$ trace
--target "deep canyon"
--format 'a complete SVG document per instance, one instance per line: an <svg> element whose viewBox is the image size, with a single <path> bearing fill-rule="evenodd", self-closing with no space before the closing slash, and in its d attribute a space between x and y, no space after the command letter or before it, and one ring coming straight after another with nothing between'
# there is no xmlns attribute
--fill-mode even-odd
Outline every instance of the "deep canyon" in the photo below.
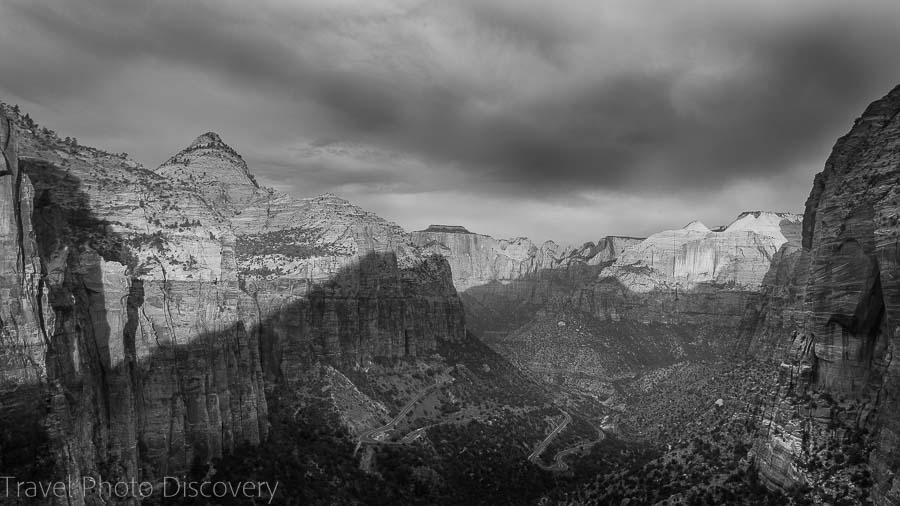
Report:
<svg viewBox="0 0 900 506"><path fill-rule="evenodd" d="M174 475L266 478L268 472L286 483L277 504L446 503L654 504L659 503L841 503L900 504L900 364L892 362L893 347L900 338L900 87L870 105L837 143L813 185L803 215L751 210L714 229L698 222L642 238L609 236L572 247L472 233L469 224L437 225L411 233L334 195L300 198L258 185L242 156L213 132L204 133L156 169L148 169L125 156L63 140L14 107L3 104L0 127L0 467L5 475L40 480L87 476L155 482ZM41 499L46 504L138 503L78 489L70 497ZM569 463L551 469L555 454ZM6 496L0 504L29 504Z"/></svg>

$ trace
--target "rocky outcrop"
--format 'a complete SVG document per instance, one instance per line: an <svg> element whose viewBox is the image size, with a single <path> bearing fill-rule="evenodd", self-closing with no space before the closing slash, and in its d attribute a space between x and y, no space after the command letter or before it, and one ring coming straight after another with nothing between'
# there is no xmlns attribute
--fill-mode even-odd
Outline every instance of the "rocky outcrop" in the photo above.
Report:
<svg viewBox="0 0 900 506"><path fill-rule="evenodd" d="M746 343L748 353L755 358L780 362L789 352L791 341L784 339L800 327L804 319L801 302L804 288L807 280L809 254L798 244L790 242L783 245L773 258L772 264L761 284L760 296L752 299L746 308L742 323L745 331L742 341Z"/></svg>
<svg viewBox="0 0 900 506"><path fill-rule="evenodd" d="M708 283L752 290L758 289L773 260L775 254L784 243L799 241L801 216L784 213L760 212L745 212L725 228L714 232L696 220L681 229L657 233L620 254L614 264L604 269L600 276L616 278L632 292L647 292L658 289L675 290L689 290L702 283Z"/></svg>
<svg viewBox="0 0 900 506"><path fill-rule="evenodd" d="M778 281L777 270L800 244L801 217L789 213L743 212L731 224L713 231L696 221L679 230L664 231L645 239L608 237L596 242L563 249L551 242L538 246L525 239L498 240L457 227L437 225L412 235L419 247L447 258L464 301L469 325L503 355L543 380L566 384L569 388L603 396L610 392L612 381L634 375L641 370L690 359L706 359L739 356L748 347L743 343L755 328L755 321L747 316L748 306L759 312L760 296L767 279L771 286Z"/></svg>
<svg viewBox="0 0 900 506"><path fill-rule="evenodd" d="M571 248L569 255L563 255L575 258L583 258L588 265L604 265L615 260L622 255L625 250L640 243L644 239L635 237L607 236L598 240L596 244L591 242L585 243L579 248Z"/></svg>
<svg viewBox="0 0 900 506"><path fill-rule="evenodd" d="M756 322L746 316L747 307L757 307L766 278L776 275L769 270L782 263L791 248L799 248L800 217L786 213L749 212L740 214L730 225L714 231L695 221L680 229L661 232L625 249L612 264L602 269L594 282L577 290L571 298L571 306L602 321L670 327L667 331L647 327L645 339L672 342L668 352L670 359L727 356L741 353L745 348L743 341L752 331ZM673 332L692 338L679 341L666 337ZM649 363L664 361L665 353L656 353Z"/></svg>
<svg viewBox="0 0 900 506"><path fill-rule="evenodd" d="M440 340L455 341L465 333L462 309L445 259L422 256L400 228L333 196L299 199L257 186L239 155L212 132L204 135L153 172L121 156L64 142L5 108L15 127L3 129L4 168L0 173L0 319L3 368L0 377L3 422L0 443L3 467L23 475L45 464L57 475L149 480L178 473L246 443L257 444L268 436L268 396L274 387L300 381L318 363L354 368L377 358L430 355ZM20 132L17 165L15 144L9 131Z"/></svg>
<svg viewBox="0 0 900 506"><path fill-rule="evenodd" d="M588 242L579 247L561 247L550 240L538 246L526 238L498 239L485 235L472 233L460 226L432 225L426 230L411 233L412 240L423 252L446 258L450 265L454 284L463 298L469 329L488 340L502 336L531 320L539 310L549 305L553 306L564 305L578 288L591 282L600 270L631 244L639 243L641 239L622 237L604 237L596 243Z"/></svg>
<svg viewBox="0 0 900 506"><path fill-rule="evenodd" d="M220 136L214 132L208 132L199 136L187 147L169 159L154 171L171 182L192 187L208 203L218 205L223 211L234 205L241 206L254 196L259 187L242 157L232 148L223 142Z"/></svg>
<svg viewBox="0 0 900 506"><path fill-rule="evenodd" d="M427 252L444 256L450 263L456 289L462 291L496 282L505 283L516 280L538 277L544 271L554 269L565 269L577 265L598 265L612 260L628 246L637 243L640 239L621 237L604 237L595 244L590 242L578 247L563 248L551 240L538 245L526 238L498 239L485 235L472 233L460 226L433 225L423 231L413 232L411 236L415 244Z"/></svg>
<svg viewBox="0 0 900 506"><path fill-rule="evenodd" d="M817 176L807 203L803 226L802 251L785 253L792 258L793 272L775 273L763 316L754 336L758 351L764 355L771 353L784 364L784 388L770 414L770 422L780 427L794 427L786 432L801 441L823 432L840 444L847 443L849 433L868 432L869 462L876 483L872 491L876 504L900 504L900 482L894 477L900 468L896 455L900 452L900 365L891 359L897 340L900 293L898 192L900 181L897 164L900 143L900 87L869 106L847 134L837 142L823 172ZM808 464L810 447L799 444L787 450L770 436L762 439L758 446L761 474L779 486L822 479ZM808 423L797 424L796 396L825 396L840 401Z"/></svg>
<svg viewBox="0 0 900 506"><path fill-rule="evenodd" d="M16 139L14 127L8 119L0 115L0 243L0 408L0 467L12 470L26 463L33 463L40 455L40 446L46 442L46 432L38 422L47 414L41 387L47 380L46 356L48 336L44 334L42 305L45 301L41 283L41 267L34 244L31 217L33 190L28 178L24 177L18 163Z"/></svg>
<svg viewBox="0 0 900 506"><path fill-rule="evenodd" d="M454 283L458 290L462 291L496 281L504 282L522 278L553 267L559 262L559 247L550 240L538 246L526 238L519 238L508 240L497 240L490 236L468 232L462 227L432 226L427 230L412 233L413 241L425 251L443 256L450 262Z"/></svg>
<svg viewBox="0 0 900 506"><path fill-rule="evenodd" d="M610 237L575 248L560 248L551 242L538 246L525 239L506 241L472 233L460 227L434 226L412 235L418 246L449 259L456 286L462 293L469 325L489 344L535 377L599 399L613 392L613 382L633 376L643 370L684 360L729 357L742 354L741 337L750 333L744 311L759 296L760 286L773 260L784 245L799 244L800 217L781 213L754 212L741 214L731 225L715 232L696 222L680 230L662 232L645 239Z"/></svg>

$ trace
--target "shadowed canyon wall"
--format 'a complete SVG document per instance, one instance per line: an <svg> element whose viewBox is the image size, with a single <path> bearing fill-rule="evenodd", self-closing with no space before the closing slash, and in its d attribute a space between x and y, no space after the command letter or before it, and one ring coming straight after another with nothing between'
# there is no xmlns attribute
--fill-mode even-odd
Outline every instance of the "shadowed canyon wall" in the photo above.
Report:
<svg viewBox="0 0 900 506"><path fill-rule="evenodd" d="M803 225L802 247L783 251L784 261L771 271L750 346L751 353L782 362L782 387L768 415L766 436L757 445L761 475L782 488L817 480L814 441L824 439L847 445L856 434L865 434L869 461L875 483L873 494L876 504L900 504L900 484L895 476L900 467L900 365L891 358L898 341L900 300L900 165L900 88L895 89L869 106L846 135L837 141L822 173L817 175L807 202ZM827 404L810 408L809 397L827 399Z"/></svg>
<svg viewBox="0 0 900 506"><path fill-rule="evenodd" d="M106 480L151 480L176 474L245 443L257 444L267 437L267 394L277 385L295 381L318 361L357 368L377 357L417 356L432 353L440 341L458 341L465 333L463 314L445 259L420 255L400 228L332 196L300 200L256 185L239 156L214 134L205 134L154 173L119 155L65 143L7 111L0 140L5 159L0 171L0 396L0 467L19 478L101 477ZM95 503L98 497L73 498L71 504Z"/></svg>

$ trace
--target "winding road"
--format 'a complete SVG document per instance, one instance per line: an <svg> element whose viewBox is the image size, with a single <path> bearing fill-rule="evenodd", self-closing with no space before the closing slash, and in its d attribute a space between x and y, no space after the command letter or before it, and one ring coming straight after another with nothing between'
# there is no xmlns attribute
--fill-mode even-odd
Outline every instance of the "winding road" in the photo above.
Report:
<svg viewBox="0 0 900 506"><path fill-rule="evenodd" d="M544 468L538 460L541 454L552 441L572 420L571 415L564 411L560 411L564 414L564 419L544 440L539 443L533 452L529 455L528 460L537 465Z"/></svg>
<svg viewBox="0 0 900 506"><path fill-rule="evenodd" d="M598 429L598 439L580 444L560 451L555 455L553 464L549 466L541 466L543 469L551 471L564 472L568 470L569 466L565 463L563 459L568 456L589 449L605 439L605 433L601 430Z"/></svg>
<svg viewBox="0 0 900 506"><path fill-rule="evenodd" d="M552 441L572 420L569 414L563 411L565 418L561 424L557 427L539 444L531 455L529 455L528 460L542 469L547 471L564 472L568 470L569 466L564 462L564 458L574 454L588 449L605 439L605 434L602 429L598 429L598 439L592 441L586 442L561 450L555 455L553 464L545 465L539 460L540 456L546 449Z"/></svg>
<svg viewBox="0 0 900 506"><path fill-rule="evenodd" d="M428 387L422 391L405 405L391 421L384 425L367 431L361 434L357 446L357 450L361 444L404 444L412 441L415 437L410 438L413 434L417 434L421 429L412 432L399 441L385 441L386 433L394 429L404 416L425 396L442 385L441 383L437 383Z"/></svg>
<svg viewBox="0 0 900 506"><path fill-rule="evenodd" d="M442 386L441 382L437 383L423 390L406 404L391 421L384 425L367 431L361 434L357 443L356 450L366 444L375 445L402 445L411 443L423 434L428 428L434 424L413 430L397 441L385 441L388 432L395 429L397 424L405 417L420 400L434 390ZM539 443L528 457L529 461L546 471L565 472L569 467L563 459L571 455L588 449L605 439L605 434L602 429L597 429L599 437L595 440L579 444L559 451L554 457L554 463L545 466L540 460L540 456L552 442L572 421L571 415L564 411L560 410L564 417L563 421L543 440Z"/></svg>

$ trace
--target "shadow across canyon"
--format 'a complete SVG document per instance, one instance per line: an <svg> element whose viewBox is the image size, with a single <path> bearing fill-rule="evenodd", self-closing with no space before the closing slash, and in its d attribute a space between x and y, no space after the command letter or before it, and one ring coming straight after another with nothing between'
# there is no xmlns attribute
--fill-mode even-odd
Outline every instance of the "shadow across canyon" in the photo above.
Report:
<svg viewBox="0 0 900 506"><path fill-rule="evenodd" d="M41 159L22 159L22 170L34 186L33 239L42 268L33 298L47 338L44 344L45 378L25 384L0 383L0 459L4 472L22 479L52 480L91 475L109 481L152 480L188 472L193 465L215 459L243 445L257 445L268 436L270 395L308 373L317 362L352 369L376 357L416 357L434 352L440 344L464 340L465 330L461 304L451 284L449 266L442 258L428 258L411 267L401 267L393 253L370 252L321 281L273 279L204 282L147 278L130 246L151 236L123 236L94 214L81 182L66 170ZM191 321L203 311L214 313L209 322L187 331L178 321Z"/></svg>

